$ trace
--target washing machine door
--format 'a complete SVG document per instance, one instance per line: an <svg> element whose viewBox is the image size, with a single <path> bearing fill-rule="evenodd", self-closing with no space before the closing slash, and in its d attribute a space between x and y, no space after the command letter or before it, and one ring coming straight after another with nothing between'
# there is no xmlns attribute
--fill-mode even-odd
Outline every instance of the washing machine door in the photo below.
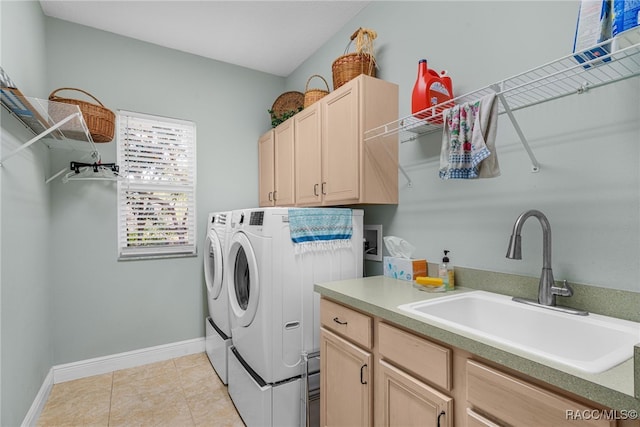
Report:
<svg viewBox="0 0 640 427"><path fill-rule="evenodd" d="M247 236L241 232L237 232L232 236L227 263L229 275L228 280L228 285L229 301L232 313L240 326L245 327L251 324L256 314L260 293L260 286L257 261L254 251Z"/></svg>
<svg viewBox="0 0 640 427"><path fill-rule="evenodd" d="M221 292L223 284L223 256L222 245L217 233L217 232L209 229L205 242L204 266L205 280L209 297L214 300L218 298Z"/></svg>

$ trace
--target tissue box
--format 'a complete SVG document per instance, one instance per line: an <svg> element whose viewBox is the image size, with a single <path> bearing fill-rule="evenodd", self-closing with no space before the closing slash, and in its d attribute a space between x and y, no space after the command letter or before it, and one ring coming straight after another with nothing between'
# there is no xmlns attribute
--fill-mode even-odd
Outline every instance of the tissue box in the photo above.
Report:
<svg viewBox="0 0 640 427"><path fill-rule="evenodd" d="M407 281L413 281L418 276L427 276L427 261L424 259L411 259L386 256L383 258L384 270L384 274L385 276Z"/></svg>

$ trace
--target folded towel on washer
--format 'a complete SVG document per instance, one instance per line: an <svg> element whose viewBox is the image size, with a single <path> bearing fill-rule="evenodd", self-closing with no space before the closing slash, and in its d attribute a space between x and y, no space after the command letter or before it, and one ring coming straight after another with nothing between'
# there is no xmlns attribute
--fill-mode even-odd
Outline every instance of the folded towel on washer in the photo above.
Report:
<svg viewBox="0 0 640 427"><path fill-rule="evenodd" d="M351 238L353 230L352 225L352 214L351 209L345 208L290 208L288 212L291 238L294 244L295 253L303 253L308 251L323 250L331 250L351 247Z"/></svg>

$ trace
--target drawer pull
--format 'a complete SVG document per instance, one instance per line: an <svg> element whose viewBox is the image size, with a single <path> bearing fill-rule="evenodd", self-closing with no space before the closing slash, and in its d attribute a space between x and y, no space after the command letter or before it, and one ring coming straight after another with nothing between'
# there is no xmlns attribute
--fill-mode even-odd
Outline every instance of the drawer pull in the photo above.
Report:
<svg viewBox="0 0 640 427"><path fill-rule="evenodd" d="M344 321L344 322L338 319L340 318L336 317L332 319L334 320L333 321L341 325L347 325L348 322Z"/></svg>
<svg viewBox="0 0 640 427"><path fill-rule="evenodd" d="M446 415L445 411L441 411L438 415L437 420L437 427L439 427L441 426L441 422L440 420L442 416Z"/></svg>
<svg viewBox="0 0 640 427"><path fill-rule="evenodd" d="M363 372L365 367L366 369L367 365L368 364L365 364L361 366L360 373L360 380L361 384L366 385L367 383L368 382L364 380L364 376Z"/></svg>

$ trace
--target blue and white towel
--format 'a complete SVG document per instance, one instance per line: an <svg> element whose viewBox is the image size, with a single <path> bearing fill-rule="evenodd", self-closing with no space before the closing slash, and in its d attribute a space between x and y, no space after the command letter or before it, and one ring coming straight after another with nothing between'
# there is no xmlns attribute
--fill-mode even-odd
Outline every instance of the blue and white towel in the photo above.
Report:
<svg viewBox="0 0 640 427"><path fill-rule="evenodd" d="M351 247L351 238L353 230L351 209L343 208L290 208L288 212L291 238L294 244L295 252L302 253L309 251L322 250L331 250Z"/></svg>
<svg viewBox="0 0 640 427"><path fill-rule="evenodd" d="M475 102L460 104L444 111L443 115L444 123L439 175L441 179L465 179L486 178L499 176L500 172L495 147L495 139L497 128L498 105L495 94L489 94Z"/></svg>

